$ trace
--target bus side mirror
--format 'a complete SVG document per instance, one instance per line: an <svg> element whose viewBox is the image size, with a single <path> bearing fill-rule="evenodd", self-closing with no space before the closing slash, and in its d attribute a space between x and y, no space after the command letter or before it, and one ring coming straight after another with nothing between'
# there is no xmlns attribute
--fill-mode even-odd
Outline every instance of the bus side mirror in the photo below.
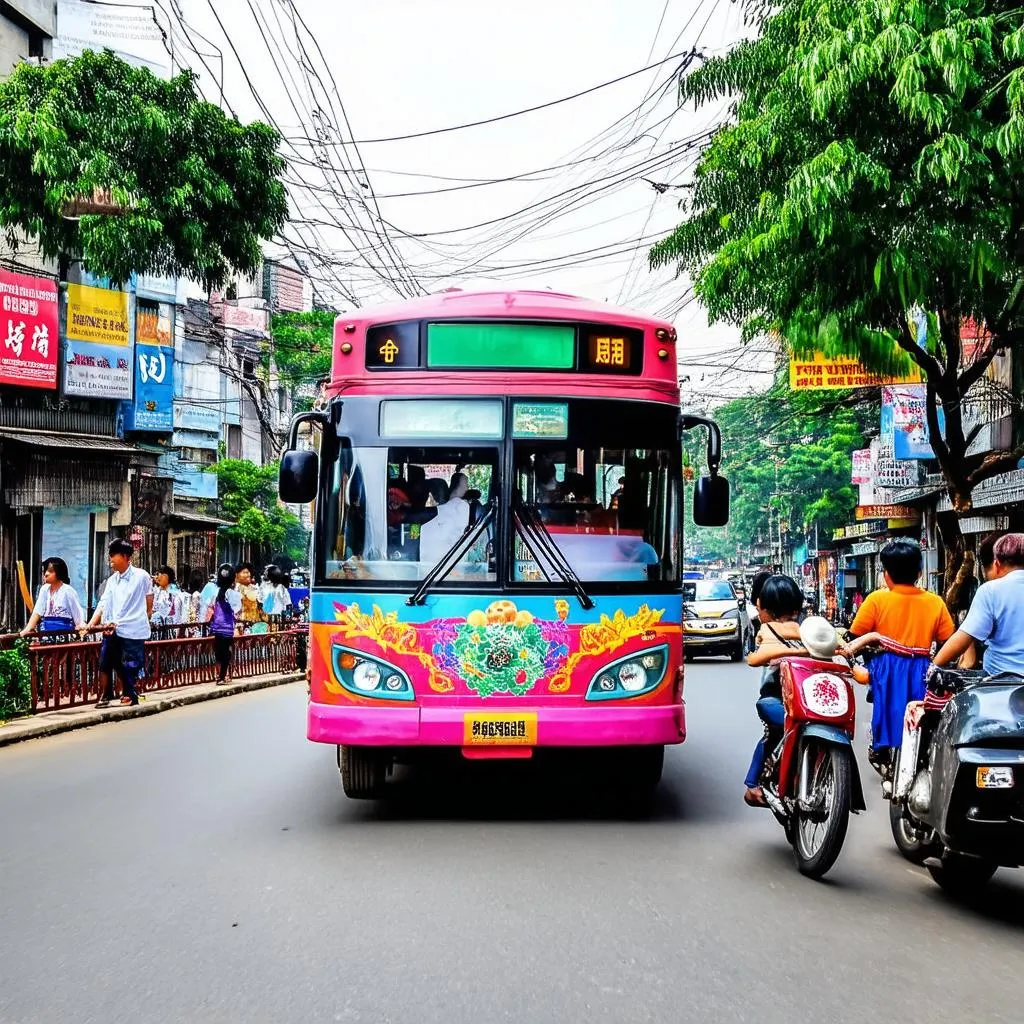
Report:
<svg viewBox="0 0 1024 1024"><path fill-rule="evenodd" d="M730 498L728 481L723 477L715 475L701 477L696 482L694 490L693 509L693 520L697 526L718 527L726 525L729 519Z"/></svg>
<svg viewBox="0 0 1024 1024"><path fill-rule="evenodd" d="M279 474L279 494L282 501L288 504L306 504L313 501L317 496L319 459L317 452L310 450L287 450L282 457Z"/></svg>

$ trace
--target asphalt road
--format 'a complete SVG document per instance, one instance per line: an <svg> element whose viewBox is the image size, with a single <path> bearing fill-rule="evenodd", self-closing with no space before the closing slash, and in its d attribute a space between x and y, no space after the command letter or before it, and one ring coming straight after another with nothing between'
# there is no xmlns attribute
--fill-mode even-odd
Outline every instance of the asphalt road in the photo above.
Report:
<svg viewBox="0 0 1024 1024"><path fill-rule="evenodd" d="M1020 1022L1024 1012L1024 875L1000 871L981 910L958 907L893 851L881 798L867 774L870 812L853 820L846 850L826 882L813 884L796 873L780 829L766 813L742 805L740 784L757 730L752 704L756 676L745 668L714 662L691 665L687 685L689 740L670 752L654 814L641 820L624 819L598 797L583 799L570 765L418 769L405 778L392 805L347 802L339 788L332 749L304 741L304 689L290 686L0 750L0 1022L338 1021L411 1022L549 1021L785 1022Z"/></svg>

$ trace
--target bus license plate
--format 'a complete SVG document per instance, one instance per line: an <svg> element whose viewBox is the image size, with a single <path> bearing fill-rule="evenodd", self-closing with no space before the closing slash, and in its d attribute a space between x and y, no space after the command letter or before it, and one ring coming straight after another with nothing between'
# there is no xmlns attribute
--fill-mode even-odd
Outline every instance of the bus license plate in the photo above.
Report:
<svg viewBox="0 0 1024 1024"><path fill-rule="evenodd" d="M537 725L538 719L536 713L467 713L464 717L464 745L534 746L537 742Z"/></svg>

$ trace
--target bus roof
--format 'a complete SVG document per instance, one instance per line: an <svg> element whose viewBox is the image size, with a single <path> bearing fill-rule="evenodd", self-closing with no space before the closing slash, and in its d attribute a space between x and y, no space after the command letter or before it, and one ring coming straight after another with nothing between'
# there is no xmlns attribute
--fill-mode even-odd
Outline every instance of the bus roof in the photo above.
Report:
<svg viewBox="0 0 1024 1024"><path fill-rule="evenodd" d="M332 376L329 393L379 393L382 389L410 391L427 386L432 393L535 391L550 384L553 377L584 393L598 389L603 395L678 402L676 330L666 321L590 299L543 290L496 289L468 291L450 289L440 293L363 308L339 315L335 320ZM556 370L538 366L528 369L459 367L427 368L414 325L460 322L491 323L504 320L524 324L551 324L564 321L583 326L619 328L631 338L633 367L619 370L614 366L595 367L579 357L567 368ZM375 354L380 338L395 353L403 342L397 330L393 338L386 325L411 324L408 347L420 346L420 354L409 361L392 356L386 367ZM577 349L587 351L587 339L578 336L583 327L577 327ZM615 332L596 330L591 335Z"/></svg>

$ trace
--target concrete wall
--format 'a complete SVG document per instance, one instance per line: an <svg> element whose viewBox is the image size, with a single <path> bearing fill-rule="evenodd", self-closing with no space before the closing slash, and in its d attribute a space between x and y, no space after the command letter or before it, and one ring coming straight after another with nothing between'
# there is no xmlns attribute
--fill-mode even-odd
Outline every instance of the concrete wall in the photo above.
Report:
<svg viewBox="0 0 1024 1024"><path fill-rule="evenodd" d="M19 62L29 56L29 39L28 32L4 15L0 14L0 78L6 77Z"/></svg>
<svg viewBox="0 0 1024 1024"><path fill-rule="evenodd" d="M20 16L20 19L30 22L47 36L51 37L55 34L56 22L56 3L52 0L5 0L6 6L12 8L16 17Z"/></svg>

